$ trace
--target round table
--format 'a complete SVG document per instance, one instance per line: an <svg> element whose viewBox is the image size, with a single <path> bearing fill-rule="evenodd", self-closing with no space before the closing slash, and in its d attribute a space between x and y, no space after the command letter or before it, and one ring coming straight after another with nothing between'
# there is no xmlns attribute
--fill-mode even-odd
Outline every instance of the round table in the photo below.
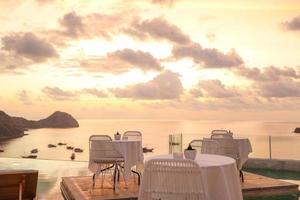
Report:
<svg viewBox="0 0 300 200"><path fill-rule="evenodd" d="M249 139L248 138L240 137L234 137L233 139L235 143L237 148L237 152L240 159L239 159L237 164L238 164L239 169L242 169L243 166L249 158L248 157L249 155L252 151L252 147ZM206 139L211 140L211 138L204 138L204 140Z"/></svg>
<svg viewBox="0 0 300 200"><path fill-rule="evenodd" d="M143 165L143 157L142 142L139 140L116 140L112 141L113 144L115 149L124 157L124 179L127 181L131 172L131 168L134 166L137 166L137 169L141 168L141 165Z"/></svg>
<svg viewBox="0 0 300 200"><path fill-rule="evenodd" d="M200 167L201 174L203 185L203 189L207 197L207 200L243 200L241 186L238 172L235 160L231 158L223 156L210 154L197 154L195 160ZM159 158L162 159L174 159L172 155L162 155L158 156L154 156L146 160ZM144 182L143 180L141 188L146 188L142 186L146 182ZM146 171L143 173L147 173Z"/></svg>
<svg viewBox="0 0 300 200"><path fill-rule="evenodd" d="M239 156L240 158L238 162L239 167L242 168L242 167L248 159L248 155L252 152L252 147L249 139L247 138L241 138L237 137L239 138L234 138L234 140L236 144L238 151Z"/></svg>

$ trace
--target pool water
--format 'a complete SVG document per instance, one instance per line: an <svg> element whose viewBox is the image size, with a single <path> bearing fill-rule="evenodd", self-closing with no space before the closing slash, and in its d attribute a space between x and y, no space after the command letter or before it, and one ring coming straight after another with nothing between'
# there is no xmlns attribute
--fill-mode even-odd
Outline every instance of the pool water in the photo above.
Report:
<svg viewBox="0 0 300 200"><path fill-rule="evenodd" d="M300 172L296 172L279 170L261 169L245 169L245 171L261 175L277 179L279 179L294 183L300 185ZM277 196L273 196L254 198L246 198L243 200L300 200L300 193L297 195L291 195Z"/></svg>
<svg viewBox="0 0 300 200"><path fill-rule="evenodd" d="M61 177L76 176L82 176L91 175L88 169L88 162L65 161L43 160L35 159L37 160L27 159L5 158L0 158L0 169L34 169L39 171L38 177L37 194L37 199L42 200L47 200L51 199L60 200L64 200L61 194L60 187Z"/></svg>

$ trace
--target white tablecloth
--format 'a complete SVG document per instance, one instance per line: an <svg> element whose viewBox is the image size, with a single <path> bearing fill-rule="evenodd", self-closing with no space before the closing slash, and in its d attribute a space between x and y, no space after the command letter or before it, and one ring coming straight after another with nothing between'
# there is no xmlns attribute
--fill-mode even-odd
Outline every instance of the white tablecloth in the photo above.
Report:
<svg viewBox="0 0 300 200"><path fill-rule="evenodd" d="M237 146L238 152L240 158L239 163L238 162L240 169L248 159L248 155L252 152L252 147L249 139L247 138L234 138L234 142L235 141Z"/></svg>
<svg viewBox="0 0 300 200"><path fill-rule="evenodd" d="M228 157L210 154L197 154L195 160L200 167L202 178L203 186L204 186L203 190L207 196L207 200L243 200L242 194L238 171L237 170L236 163L234 159ZM140 188L140 192L147 191L147 182L142 180L142 184ZM161 156L156 156L149 159L155 158L173 159L173 155L163 155ZM150 173L145 171L144 173Z"/></svg>
<svg viewBox="0 0 300 200"><path fill-rule="evenodd" d="M234 137L234 142L235 142L237 147L238 155L240 158L239 163L238 161L238 166L241 170L242 167L248 159L248 155L252 152L252 147L249 139L248 138L236 137L235 139ZM205 138L203 139L208 139L210 140L212 138Z"/></svg>
<svg viewBox="0 0 300 200"><path fill-rule="evenodd" d="M142 142L140 141L119 140L112 141L115 148L124 158L124 179L127 181L131 172L131 168L136 165L139 166L143 164L143 159Z"/></svg>

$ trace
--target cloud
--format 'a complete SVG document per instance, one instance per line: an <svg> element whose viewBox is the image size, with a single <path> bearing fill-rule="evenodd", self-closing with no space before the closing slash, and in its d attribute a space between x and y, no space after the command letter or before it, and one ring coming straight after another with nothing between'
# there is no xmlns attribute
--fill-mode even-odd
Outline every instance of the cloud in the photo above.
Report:
<svg viewBox="0 0 300 200"><path fill-rule="evenodd" d="M224 85L218 80L202 80L198 82L197 86L190 91L193 96L196 97L207 97L222 98L226 98L231 97L240 96L240 93L234 88L227 87Z"/></svg>
<svg viewBox="0 0 300 200"><path fill-rule="evenodd" d="M124 23L128 23L129 18L131 18L131 14L126 12L112 14L110 15L97 13L93 13L88 15L80 15L74 11L66 13L63 17L59 19L60 30L56 30L52 31L52 40L59 44L62 36L66 38L63 39L71 39L69 40L84 38L82 39L87 39L99 37L104 37L110 39L112 34L118 30Z"/></svg>
<svg viewBox="0 0 300 200"><path fill-rule="evenodd" d="M141 21L135 20L132 23L130 28L124 29L124 32L140 39L143 39L151 37L151 38L168 40L169 41L173 43L182 44L187 44L191 42L189 36L184 34L181 30L181 29L176 26L169 23L165 20L162 18L153 18L155 19Z"/></svg>
<svg viewBox="0 0 300 200"><path fill-rule="evenodd" d="M75 12L71 12L66 14L65 14L61 20L60 18L60 22L61 26L65 28L64 34L65 34L70 37L77 37L85 32L84 28L83 21L82 17L78 16Z"/></svg>
<svg viewBox="0 0 300 200"><path fill-rule="evenodd" d="M204 48L199 44L195 43L193 43L189 45L180 45L174 46L172 52L174 57L177 58L191 58L196 63L198 63L202 65L202 67L209 68L222 68L235 67L240 65L244 63L243 59L233 50L232 51L225 54L216 49L212 49Z"/></svg>
<svg viewBox="0 0 300 200"><path fill-rule="evenodd" d="M296 97L300 97L300 82L298 81L294 81L290 79L284 79L279 81L261 82L254 84L255 89L257 90L257 94L264 97L271 98L269 97L279 98Z"/></svg>
<svg viewBox="0 0 300 200"><path fill-rule="evenodd" d="M254 68L240 67L235 69L235 73L236 73L241 76L243 76L249 79L257 81L277 81L283 78L293 78L297 79L300 78L300 66L296 67L296 70L295 68L287 67L280 68L272 66L268 66L270 67L260 68Z"/></svg>
<svg viewBox="0 0 300 200"><path fill-rule="evenodd" d="M10 34L12 35L2 37L2 50L10 53L14 55L15 56L19 56L19 57L28 59L34 62L42 62L48 60L48 59L58 57L58 54L55 48L49 43L45 40L37 37L37 36L32 33L28 32L23 34L19 33L15 34Z"/></svg>
<svg viewBox="0 0 300 200"><path fill-rule="evenodd" d="M281 68L272 66L261 68L248 68L243 66L234 70L235 73L248 79L253 81L251 87L252 95L265 98L289 98L300 97L300 66L294 68L290 67L285 67Z"/></svg>
<svg viewBox="0 0 300 200"><path fill-rule="evenodd" d="M22 57L12 54L6 51L0 50L0 74L6 73L9 74L22 74L24 69L27 69L27 65L28 65L33 62L31 62L22 58Z"/></svg>
<svg viewBox="0 0 300 200"><path fill-rule="evenodd" d="M140 69L144 71L160 71L164 68L160 64L158 60L149 53L138 50L134 50L126 48L126 49L119 50L112 52L108 53L105 57L96 57L88 58L83 60L79 60L79 67L80 67L88 71L95 72L109 73L116 74L127 72L131 69Z"/></svg>
<svg viewBox="0 0 300 200"><path fill-rule="evenodd" d="M298 17L295 17L289 21L283 22L282 24L285 29L292 31L300 31L300 16L296 16Z"/></svg>
<svg viewBox="0 0 300 200"><path fill-rule="evenodd" d="M116 97L136 99L160 100L177 99L178 99L183 92L183 87L178 74L168 70L164 72L163 72L150 81L145 83L141 83L129 86L125 88L121 88L111 89L111 91Z"/></svg>
<svg viewBox="0 0 300 200"><path fill-rule="evenodd" d="M125 49L116 51L108 54L108 57L112 57L112 59L119 59L130 64L134 66L136 66L143 70L158 70L158 71L162 70L162 68L160 64L150 53L141 51L140 50L136 51L127 48Z"/></svg>
<svg viewBox="0 0 300 200"><path fill-rule="evenodd" d="M25 105L32 105L32 102L29 96L28 91L24 90L23 90L19 92L18 95L18 99Z"/></svg>
<svg viewBox="0 0 300 200"><path fill-rule="evenodd" d="M130 69L132 69L132 65L130 65L120 60L116 60L112 59L109 57L90 57L92 58L88 58L79 60L74 59L74 65L71 65L83 69L89 72L109 73L110 74L118 74L127 72Z"/></svg>
<svg viewBox="0 0 300 200"><path fill-rule="evenodd" d="M152 0L150 1L154 4L167 5L169 5L170 6L174 4L174 3L180 1L178 0Z"/></svg>
<svg viewBox="0 0 300 200"><path fill-rule="evenodd" d="M56 1L58 0L36 0L36 2L40 4L44 4L51 3Z"/></svg>
<svg viewBox="0 0 300 200"><path fill-rule="evenodd" d="M67 101L72 100L70 101L78 100L82 95L87 94L95 96L99 98L106 97L108 97L108 93L106 91L102 91L95 88L85 88L80 90L76 90L70 91L62 89L58 87L51 87L47 86L42 89L42 92L47 95L50 99L58 101Z"/></svg>
<svg viewBox="0 0 300 200"><path fill-rule="evenodd" d="M42 88L42 92L47 95L50 99L61 101L66 100L76 100L79 96L77 92L72 92L63 90L58 87L47 87L49 86Z"/></svg>
<svg viewBox="0 0 300 200"><path fill-rule="evenodd" d="M194 62L199 63L203 65L203 67L211 68L232 67L238 66L244 63L243 59L233 50L225 54L216 49L203 48L201 45L193 42L188 35L184 34L181 29L176 26L171 24L164 19L160 17L161 18L147 19L149 20L140 21L136 19L132 22L131 27L122 29L124 32L137 38L141 40L145 40L148 38L163 40L167 40L175 44L173 48L172 52L175 58L182 58L186 57L193 58ZM216 36L210 33L208 37L212 40Z"/></svg>
<svg viewBox="0 0 300 200"><path fill-rule="evenodd" d="M82 92L86 92L85 93L93 95L97 97L107 97L107 93L103 91L93 88L85 88L87 89L83 89Z"/></svg>

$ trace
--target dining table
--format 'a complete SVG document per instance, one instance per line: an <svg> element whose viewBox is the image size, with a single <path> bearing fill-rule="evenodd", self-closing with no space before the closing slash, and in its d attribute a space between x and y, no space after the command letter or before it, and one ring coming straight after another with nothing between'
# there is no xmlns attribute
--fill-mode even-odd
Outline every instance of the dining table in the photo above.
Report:
<svg viewBox="0 0 300 200"><path fill-rule="evenodd" d="M198 153L195 158L195 162L199 165L200 169L201 177L203 186L203 190L207 200L243 200L241 185L237 168L235 160L229 157L219 155L209 154L200 154ZM152 157L147 159L146 162L152 159L186 159L184 158L174 158L173 153L168 155L161 155ZM140 189L140 196L143 196L143 192L149 191L149 185L147 180L143 180ZM152 171L144 171L143 177L151 177L151 172ZM149 172L150 174L144 174Z"/></svg>
<svg viewBox="0 0 300 200"><path fill-rule="evenodd" d="M142 145L142 141L138 140L113 140L112 142L115 149L117 151L124 157L124 166L123 164L124 170L124 178L126 182L127 182L131 173L131 171L132 167L136 166L136 170L139 171L142 169L144 159L143 154Z"/></svg>
<svg viewBox="0 0 300 200"><path fill-rule="evenodd" d="M243 168L241 167L246 163L249 158L249 154L252 153L253 150L252 149L251 143L249 139L250 138L240 136L236 137L236 135L233 139L237 149L237 152L239 159L237 162L239 168ZM211 140L211 138L204 138L204 140Z"/></svg>
<svg viewBox="0 0 300 200"><path fill-rule="evenodd" d="M249 154L252 152L252 148L251 143L249 139L245 137L234 137L234 140L237 147L237 151L240 159L238 161L238 166L242 167L246 162L249 158Z"/></svg>

